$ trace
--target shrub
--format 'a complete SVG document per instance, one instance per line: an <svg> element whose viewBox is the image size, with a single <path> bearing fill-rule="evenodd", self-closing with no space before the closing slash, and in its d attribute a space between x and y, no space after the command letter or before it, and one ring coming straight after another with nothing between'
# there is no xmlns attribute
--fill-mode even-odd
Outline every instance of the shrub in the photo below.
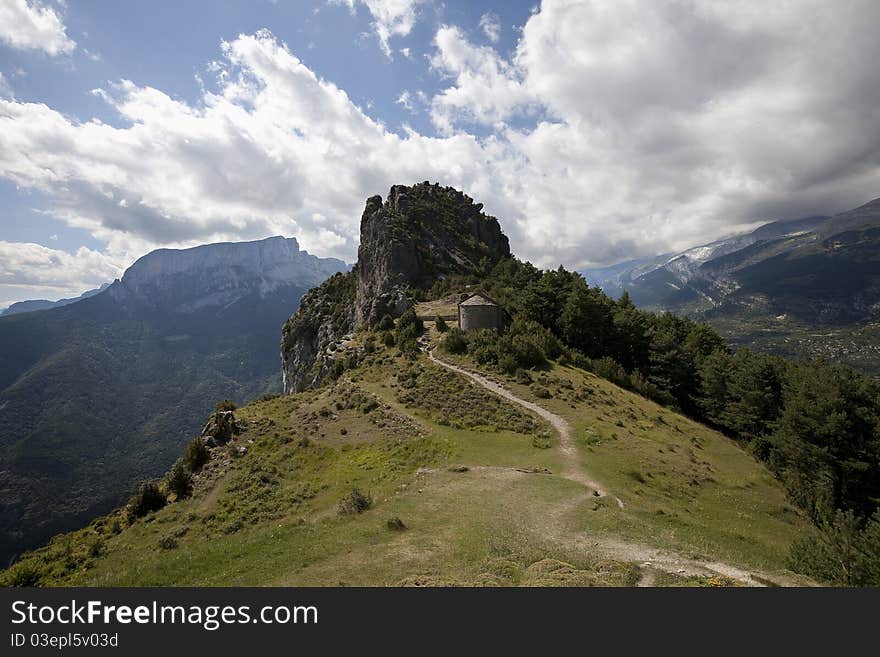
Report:
<svg viewBox="0 0 880 657"><path fill-rule="evenodd" d="M389 331L383 334L383 344L387 347L393 347L396 343L394 334Z"/></svg>
<svg viewBox="0 0 880 657"><path fill-rule="evenodd" d="M526 368L543 366L547 363L547 358L536 336L521 334L510 336L508 344L510 353L520 367Z"/></svg>
<svg viewBox="0 0 880 657"><path fill-rule="evenodd" d="M380 320L376 327L380 331L389 331L394 329L395 324L393 319L389 314L385 314Z"/></svg>
<svg viewBox="0 0 880 657"><path fill-rule="evenodd" d="M417 315L413 307L406 310L398 321L396 329L397 339L409 337L416 338L424 332L423 322Z"/></svg>
<svg viewBox="0 0 880 657"><path fill-rule="evenodd" d="M435 320L435 328L439 333L445 333L449 328L447 324L443 318L438 315Z"/></svg>
<svg viewBox="0 0 880 657"><path fill-rule="evenodd" d="M792 545L789 560L792 569L831 584L849 586L880 586L880 511L876 512L871 520L866 523L850 511L836 510L829 520L821 520L819 536L806 536L799 539Z"/></svg>
<svg viewBox="0 0 880 657"><path fill-rule="evenodd" d="M189 496L192 488L192 483L190 473L185 466L182 460L178 460L174 465L166 478L166 486L169 491L175 495L176 499L181 500Z"/></svg>
<svg viewBox="0 0 880 657"><path fill-rule="evenodd" d="M183 463L190 472L196 472L209 460L210 454L209 450L200 437L196 437L188 443L185 454L183 458Z"/></svg>
<svg viewBox="0 0 880 657"><path fill-rule="evenodd" d="M547 437L536 435L532 437L532 446L539 449L547 449L551 447L551 442Z"/></svg>
<svg viewBox="0 0 880 657"><path fill-rule="evenodd" d="M543 386L536 384L530 385L530 390L532 394L539 398L544 399L548 399L552 396L549 390Z"/></svg>
<svg viewBox="0 0 880 657"><path fill-rule="evenodd" d="M43 574L39 568L30 562L18 564L10 569L8 577L2 584L20 588L39 586Z"/></svg>
<svg viewBox="0 0 880 657"><path fill-rule="evenodd" d="M231 400L226 399L216 404L215 410L218 412L229 411L234 411L237 409L237 405Z"/></svg>
<svg viewBox="0 0 880 657"><path fill-rule="evenodd" d="M517 359L511 353L503 353L498 360L498 366L501 371L512 376L517 370L520 370Z"/></svg>
<svg viewBox="0 0 880 657"><path fill-rule="evenodd" d="M403 522L400 518L396 516L388 519L386 525L389 530L394 531L403 531L407 529L406 525Z"/></svg>
<svg viewBox="0 0 880 657"><path fill-rule="evenodd" d="M524 369L520 368L515 371L514 376L517 382L521 384L527 385L532 382L532 378L530 373Z"/></svg>
<svg viewBox="0 0 880 657"><path fill-rule="evenodd" d="M359 488L354 488L351 492L340 500L338 508L339 515L353 515L362 513L371 507L373 500L371 494L362 492Z"/></svg>
<svg viewBox="0 0 880 657"><path fill-rule="evenodd" d="M447 333L440 344L441 349L451 354L465 354L468 350L468 341L465 332L458 328L452 328Z"/></svg>
<svg viewBox="0 0 880 657"><path fill-rule="evenodd" d="M97 558L103 553L105 544L103 540L99 536L90 544L88 553L90 557Z"/></svg>
<svg viewBox="0 0 880 657"><path fill-rule="evenodd" d="M159 547L164 550L170 550L178 548L178 543L176 539L170 536L166 536L161 539L158 544Z"/></svg>
<svg viewBox="0 0 880 657"><path fill-rule="evenodd" d="M490 329L482 329L475 332L469 336L468 353L476 362L482 365L497 365L499 357L499 337L498 332Z"/></svg>
<svg viewBox="0 0 880 657"><path fill-rule="evenodd" d="M395 332L395 341L401 353L405 355L415 355L418 351L417 339L424 331L423 323L416 314L414 309L410 308L399 318Z"/></svg>
<svg viewBox="0 0 880 657"><path fill-rule="evenodd" d="M158 485L154 482L146 482L141 485L138 491L130 500L128 506L128 519L130 523L137 519L146 515L151 512L157 511L164 507L167 502L167 498Z"/></svg>

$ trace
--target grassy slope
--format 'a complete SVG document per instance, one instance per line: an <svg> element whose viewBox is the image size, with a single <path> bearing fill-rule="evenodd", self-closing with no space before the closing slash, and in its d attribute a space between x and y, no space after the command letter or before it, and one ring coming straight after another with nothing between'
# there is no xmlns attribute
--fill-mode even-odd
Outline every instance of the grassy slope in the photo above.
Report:
<svg viewBox="0 0 880 657"><path fill-rule="evenodd" d="M592 498L576 483L552 474L526 473L531 469L560 472L560 453L553 439L549 449L535 447L534 435L549 434L549 427L530 419L456 375L444 376L422 357L414 369L391 350L380 350L368 364L348 373L352 381L295 396L254 403L237 412L250 426L234 445L247 447L247 454L234 459L220 448L199 478L193 498L172 504L115 535L110 516L77 533L61 536L17 567L35 565L45 573L43 583L90 585L223 585L550 584L633 584L643 575L642 556L624 549L608 551L609 540L637 542L675 550L692 558L716 560L773 573L783 570L788 546L797 533L809 530L767 471L727 438L580 370L558 366L534 375L554 396L537 400L528 386L505 380L508 387L564 417L575 427L580 455L590 474L626 504L622 510L609 498ZM337 501L356 485L373 493L374 507L357 516L338 516ZM662 575L655 583L707 583L709 578ZM389 531L385 522L396 515L408 526L406 532ZM469 427L468 417L491 417L493 426ZM417 400L430 398L430 407L419 408ZM103 544L89 554L100 532ZM467 464L467 472L454 472L457 464ZM521 431L497 430L495 426L510 426Z"/></svg>

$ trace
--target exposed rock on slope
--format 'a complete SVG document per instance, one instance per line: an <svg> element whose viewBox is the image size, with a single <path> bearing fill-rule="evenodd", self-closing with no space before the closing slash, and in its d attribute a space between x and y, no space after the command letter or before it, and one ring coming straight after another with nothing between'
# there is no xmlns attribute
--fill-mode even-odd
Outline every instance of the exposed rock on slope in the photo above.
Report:
<svg viewBox="0 0 880 657"><path fill-rule="evenodd" d="M358 261L352 272L333 277L304 297L299 310L285 325L282 334L282 366L285 393L300 391L321 381L332 366L332 347L358 326L372 326L386 314L398 316L412 305L413 290L429 288L435 281L450 275L477 273L510 255L509 244L496 219L483 213L481 204L453 188L425 182L411 186L394 185L385 203L379 195L368 198L362 218Z"/></svg>

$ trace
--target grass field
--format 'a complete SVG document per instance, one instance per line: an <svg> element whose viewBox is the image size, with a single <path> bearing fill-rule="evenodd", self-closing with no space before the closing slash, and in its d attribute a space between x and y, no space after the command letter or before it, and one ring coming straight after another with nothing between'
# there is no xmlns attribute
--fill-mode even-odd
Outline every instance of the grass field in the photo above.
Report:
<svg viewBox="0 0 880 657"><path fill-rule="evenodd" d="M730 585L735 579L707 566L717 562L756 573L753 581L802 582L784 570L788 546L808 526L766 470L727 438L581 370L558 366L530 375L551 397L537 399L532 387L496 375L509 389L565 418L573 428L579 465L610 493L603 498L561 474L564 457L556 434L545 421L420 357L414 363L381 346L366 362L320 390L256 402L235 412L248 428L227 447L218 448L197 479L193 496L127 525L120 513L99 519L85 529L59 537L1 576L7 581L28 575L45 585L584 585ZM339 515L339 502L356 488L372 497L371 507L361 513Z"/></svg>

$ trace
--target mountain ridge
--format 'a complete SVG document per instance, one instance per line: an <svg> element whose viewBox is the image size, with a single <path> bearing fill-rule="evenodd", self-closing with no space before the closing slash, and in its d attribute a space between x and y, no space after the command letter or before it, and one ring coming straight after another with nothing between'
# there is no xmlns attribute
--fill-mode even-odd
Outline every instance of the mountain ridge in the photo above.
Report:
<svg viewBox="0 0 880 657"><path fill-rule="evenodd" d="M299 249L295 239L272 238L254 242L207 245L190 250L167 250L140 259L103 292L69 305L44 311L0 317L0 489L5 491L0 513L0 558L4 559L76 524L83 514L105 511L120 502L136 481L160 474L218 399L229 398L244 401L279 389L277 331L306 290L331 274L348 268L341 260L317 258Z"/></svg>
<svg viewBox="0 0 880 657"><path fill-rule="evenodd" d="M29 312L41 311L72 304L100 293L107 289L112 284L108 283L103 283L98 287L84 292L76 297L58 299L54 301L42 299L25 300L13 303L6 308L0 311L0 317Z"/></svg>

